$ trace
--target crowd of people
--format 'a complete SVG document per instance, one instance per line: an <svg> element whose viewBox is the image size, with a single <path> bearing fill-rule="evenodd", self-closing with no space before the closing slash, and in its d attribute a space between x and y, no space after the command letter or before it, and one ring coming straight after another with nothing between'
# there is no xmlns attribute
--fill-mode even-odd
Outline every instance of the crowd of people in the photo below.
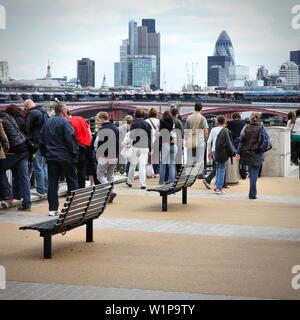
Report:
<svg viewBox="0 0 300 320"><path fill-rule="evenodd" d="M56 216L59 212L58 190L61 176L65 177L69 191L85 188L88 176L91 185L115 182L116 167L127 176L126 186L133 188L135 175L137 171L141 190L147 190L147 177L159 177L159 185L172 184L184 164L204 163L205 156L213 162L212 171L205 178L204 165L198 175L204 177L203 183L207 189L213 189L217 195L222 194L226 184L226 163L235 157L239 162L241 178L245 180L249 171L250 184L249 199L257 199L256 183L263 160L263 154L268 150L270 139L268 132L261 124L260 114L252 113L249 124L242 120L239 113L234 113L231 121L227 122L223 116L217 117L215 127L210 131L207 120L202 114L202 103L196 103L194 112L188 117L184 125L176 106L172 106L160 118L157 110L152 108L147 112L142 108L137 108L133 117L129 115L124 119L125 123L119 127L115 125L107 112L100 112L97 117L100 128L93 136L86 119L71 114L64 103L58 102L55 106L55 115L51 118L42 106L36 106L32 100L26 100L23 109L15 105L8 106L5 112L0 112L0 198L2 207L7 207L7 203L16 199L21 200L20 211L31 211L30 170L31 166L35 179L36 195L48 197L50 216ZM297 111L296 118L292 118L288 124L292 131L299 132L299 111ZM12 185L9 184L6 173L9 169L12 173ZM116 194L113 190L108 202L113 204ZM212 187L211 183L215 177L217 186ZM299 153L299 142L296 147Z"/></svg>

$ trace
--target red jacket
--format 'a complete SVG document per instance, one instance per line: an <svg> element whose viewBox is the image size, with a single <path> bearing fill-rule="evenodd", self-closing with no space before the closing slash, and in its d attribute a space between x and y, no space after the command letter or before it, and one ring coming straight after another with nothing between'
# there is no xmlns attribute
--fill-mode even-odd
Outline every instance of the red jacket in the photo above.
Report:
<svg viewBox="0 0 300 320"><path fill-rule="evenodd" d="M87 122L83 117L78 116L74 116L69 119L69 120L73 127L75 132L77 142L82 145L87 147L91 146L92 136L91 137L91 132L89 126Z"/></svg>

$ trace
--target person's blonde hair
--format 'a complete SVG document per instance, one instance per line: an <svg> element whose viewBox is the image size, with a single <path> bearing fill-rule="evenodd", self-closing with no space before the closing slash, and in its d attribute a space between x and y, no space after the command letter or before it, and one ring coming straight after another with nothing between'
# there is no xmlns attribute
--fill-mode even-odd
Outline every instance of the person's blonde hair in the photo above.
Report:
<svg viewBox="0 0 300 320"><path fill-rule="evenodd" d="M109 114L106 112L100 112L97 114L97 118L99 119L103 119L107 121L109 121Z"/></svg>
<svg viewBox="0 0 300 320"><path fill-rule="evenodd" d="M250 117L250 122L252 123L256 123L260 122L261 118L261 114L259 113L257 113L253 112Z"/></svg>

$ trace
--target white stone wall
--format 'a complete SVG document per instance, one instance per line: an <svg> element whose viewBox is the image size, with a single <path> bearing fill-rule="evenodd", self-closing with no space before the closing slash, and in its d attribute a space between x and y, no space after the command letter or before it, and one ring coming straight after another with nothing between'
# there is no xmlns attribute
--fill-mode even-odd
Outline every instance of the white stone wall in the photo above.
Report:
<svg viewBox="0 0 300 320"><path fill-rule="evenodd" d="M269 127L267 129L271 137L273 149L264 154L264 159L262 175L268 177L284 177L288 176L291 170L291 132L289 128L281 127Z"/></svg>

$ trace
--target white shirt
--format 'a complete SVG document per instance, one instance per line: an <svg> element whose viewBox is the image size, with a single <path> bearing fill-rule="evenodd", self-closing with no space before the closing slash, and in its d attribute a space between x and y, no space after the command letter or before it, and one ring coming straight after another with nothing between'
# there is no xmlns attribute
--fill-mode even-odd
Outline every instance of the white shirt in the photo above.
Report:
<svg viewBox="0 0 300 320"><path fill-rule="evenodd" d="M145 121L150 124L152 131L152 143L154 143L154 142L158 136L159 135L160 127L160 120L156 118L150 118ZM151 122L152 120L152 124ZM155 125L155 129L154 127Z"/></svg>
<svg viewBox="0 0 300 320"><path fill-rule="evenodd" d="M300 135L300 118L299 116L296 120L295 125L292 124L290 119L288 123L288 125L287 123L288 128L292 129L293 132ZM294 128L292 127L294 126Z"/></svg>
<svg viewBox="0 0 300 320"><path fill-rule="evenodd" d="M211 130L209 138L207 143L208 145L208 153L210 153L215 152L216 146L216 141L219 134L223 128L224 127L216 127Z"/></svg>

